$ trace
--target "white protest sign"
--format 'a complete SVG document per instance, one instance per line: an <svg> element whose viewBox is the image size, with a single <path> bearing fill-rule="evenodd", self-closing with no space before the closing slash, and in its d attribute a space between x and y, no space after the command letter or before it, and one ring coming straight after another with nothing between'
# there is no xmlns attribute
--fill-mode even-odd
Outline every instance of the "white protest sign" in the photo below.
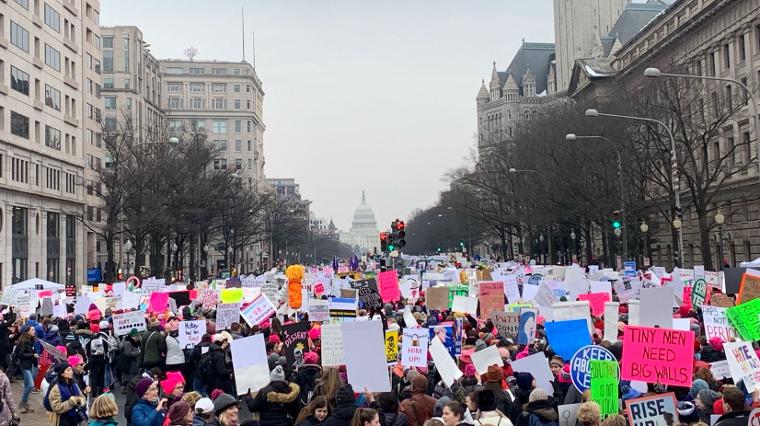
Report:
<svg viewBox="0 0 760 426"><path fill-rule="evenodd" d="M614 343L617 341L618 330L617 325L619 318L619 303L615 302L605 302L604 317L604 340Z"/></svg>
<svg viewBox="0 0 760 426"><path fill-rule="evenodd" d="M514 372L530 372L534 377L536 381L537 387L544 389L547 393L551 394L553 391L553 386L552 384L554 377L550 370L547 358L542 352L540 352L512 362L511 363Z"/></svg>
<svg viewBox="0 0 760 426"><path fill-rule="evenodd" d="M251 336L240 339L235 339L230 344L233 368L236 386L236 392L238 396L248 393L249 390L256 391L266 386L270 381L270 374L268 366L265 342L263 334L256 334Z"/></svg>
<svg viewBox="0 0 760 426"><path fill-rule="evenodd" d="M628 315L628 325L639 325L640 311L640 300L628 300L628 307L629 310Z"/></svg>
<svg viewBox="0 0 760 426"><path fill-rule="evenodd" d="M729 365L727 360L723 360L710 363L710 371L712 372L713 376L716 380L721 380L732 377L731 374Z"/></svg>
<svg viewBox="0 0 760 426"><path fill-rule="evenodd" d="M554 313L554 321L562 321L576 319L586 319L590 335L593 334L593 328L590 316L590 305L589 301L576 301L574 302L559 302L552 305Z"/></svg>
<svg viewBox="0 0 760 426"><path fill-rule="evenodd" d="M89 296L85 295L81 295L76 298L75 307L75 315L85 315L89 310L89 306L91 303Z"/></svg>
<svg viewBox="0 0 760 426"><path fill-rule="evenodd" d="M457 312L468 313L475 317L477 314L478 298L474 297L455 295L453 299L452 312Z"/></svg>
<svg viewBox="0 0 760 426"><path fill-rule="evenodd" d="M315 322L323 322L329 320L329 301L325 300L317 299L312 299L309 303L309 320Z"/></svg>
<svg viewBox="0 0 760 426"><path fill-rule="evenodd" d="M246 307L241 311L241 315L249 325L252 327L259 324L276 313L276 309L265 294L261 293Z"/></svg>
<svg viewBox="0 0 760 426"><path fill-rule="evenodd" d="M142 295L138 293L135 293L127 291L121 295L121 309L136 309L140 306L141 298L142 300Z"/></svg>
<svg viewBox="0 0 760 426"><path fill-rule="evenodd" d="M749 393L760 390L760 360L749 342L730 342L723 345L733 380L736 383L743 381Z"/></svg>
<svg viewBox="0 0 760 426"><path fill-rule="evenodd" d="M437 370L447 387L451 387L456 380L463 375L462 371L457 367L449 352L443 344L438 338L434 338L431 342L429 349L431 355Z"/></svg>
<svg viewBox="0 0 760 426"><path fill-rule="evenodd" d="M355 389L360 389L372 392L390 392L391 388L388 374L385 350L385 341L382 324L378 321L365 321L361 322L347 322L341 323L343 340L344 345L353 349L345 353L348 381Z"/></svg>
<svg viewBox="0 0 760 426"><path fill-rule="evenodd" d="M580 294L585 294L589 292L590 285L588 280L582 278L578 279L570 280L565 280L566 289L568 293L568 301L575 301Z"/></svg>
<svg viewBox="0 0 760 426"><path fill-rule="evenodd" d="M673 311L674 287L654 287L652 288L642 288L640 294L640 315L639 322L641 326L653 327L657 326L670 329L673 327Z"/></svg>
<svg viewBox="0 0 760 426"><path fill-rule="evenodd" d="M520 290L517 284L516 277L512 275L504 276L504 292L506 296L509 303L518 303L521 298ZM493 278L496 279L496 277Z"/></svg>
<svg viewBox="0 0 760 426"><path fill-rule="evenodd" d="M730 322L726 316L725 312L727 308L707 305L703 305L702 310L706 337L708 341L715 337L720 338L723 342L727 342L737 337L737 331Z"/></svg>
<svg viewBox="0 0 760 426"><path fill-rule="evenodd" d="M611 285L609 281L589 281L590 289L590 293L598 293L605 292L609 294L611 299L612 295L612 289Z"/></svg>
<svg viewBox="0 0 760 426"><path fill-rule="evenodd" d="M402 316L403 314L404 324L405 324L407 328L415 328L420 326L414 317L408 305L404 310Z"/></svg>
<svg viewBox="0 0 760 426"><path fill-rule="evenodd" d="M206 333L206 324L205 320L195 320L191 321L179 321L179 331L178 340L181 348L185 349L200 344L202 336Z"/></svg>
<svg viewBox="0 0 760 426"><path fill-rule="evenodd" d="M496 346L489 346L485 349L476 351L471 354L471 359L475 367L478 374L485 374L490 366L495 364L501 368L503 365L503 361Z"/></svg>
<svg viewBox="0 0 760 426"><path fill-rule="evenodd" d="M581 402L576 404L567 404L558 406L559 422L559 426L576 426L578 409L580 408Z"/></svg>
<svg viewBox="0 0 760 426"><path fill-rule="evenodd" d="M234 303L222 303L217 305L216 314L216 320L215 322L217 331L222 330L229 329L233 323L236 323L240 321L240 314L241 302Z"/></svg>
<svg viewBox="0 0 760 426"><path fill-rule="evenodd" d="M539 289L539 286L535 285L523 285L522 294L522 301L533 301L538 293Z"/></svg>
<svg viewBox="0 0 760 426"><path fill-rule="evenodd" d="M429 332L428 328L404 328L401 353L401 364L405 366L414 367L427 367L427 352L429 337Z"/></svg>
<svg viewBox="0 0 760 426"><path fill-rule="evenodd" d="M321 363L323 367L330 366L337 366L345 364L344 349L341 326L338 324L323 324L321 328Z"/></svg>
<svg viewBox="0 0 760 426"><path fill-rule="evenodd" d="M550 307L557 302L557 299L545 280L540 284L537 293L533 299L537 306L546 307Z"/></svg>
<svg viewBox="0 0 760 426"><path fill-rule="evenodd" d="M114 334L117 336L127 335L133 329L137 329L137 331L146 331L145 318L143 312L139 311L134 311L118 314L112 315L113 321Z"/></svg>

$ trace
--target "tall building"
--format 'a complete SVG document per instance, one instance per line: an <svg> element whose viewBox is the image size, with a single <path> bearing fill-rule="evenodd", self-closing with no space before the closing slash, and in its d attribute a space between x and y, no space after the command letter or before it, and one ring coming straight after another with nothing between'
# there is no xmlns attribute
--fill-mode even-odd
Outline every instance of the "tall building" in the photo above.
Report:
<svg viewBox="0 0 760 426"><path fill-rule="evenodd" d="M222 155L213 165L218 169L232 169L241 176L243 182L253 186L261 182L264 178L263 133L265 129L263 121L263 91L261 82L251 64L244 62L202 61L176 60L171 59L159 61L163 81L161 85L161 102L169 128L179 129L185 126L195 126L206 130L209 139Z"/></svg>
<svg viewBox="0 0 760 426"><path fill-rule="evenodd" d="M97 104L99 77L99 0L13 0L0 3L0 288L21 280L38 277L61 283L82 283L88 266L95 266L97 243L86 230L98 219L98 201L85 192L85 182L92 174L96 158L102 162L102 153L89 131L96 130L95 122L86 115L87 105Z"/></svg>
<svg viewBox="0 0 760 426"><path fill-rule="evenodd" d="M379 249L379 233L373 209L367 203L364 191L362 191L362 197L361 202L354 212L351 228L348 232L341 232L339 236L339 241L350 246L359 253L364 253Z"/></svg>

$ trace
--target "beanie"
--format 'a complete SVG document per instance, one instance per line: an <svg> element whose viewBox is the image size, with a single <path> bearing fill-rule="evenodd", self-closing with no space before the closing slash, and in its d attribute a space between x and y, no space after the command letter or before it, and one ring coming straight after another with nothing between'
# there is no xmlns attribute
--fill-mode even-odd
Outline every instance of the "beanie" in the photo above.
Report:
<svg viewBox="0 0 760 426"><path fill-rule="evenodd" d="M181 400L172 404L169 409L166 415L169 420L170 420L170 424L179 424L182 419L191 411L191 407L186 401Z"/></svg>
<svg viewBox="0 0 760 426"><path fill-rule="evenodd" d="M700 391L704 389L709 389L709 385L708 384L705 380L701 379L697 379L693 381L693 382L689 393L692 398L696 398Z"/></svg>
<svg viewBox="0 0 760 426"><path fill-rule="evenodd" d="M488 367L486 374L484 376L486 383L501 383L503 376L502 370L495 364Z"/></svg>
<svg viewBox="0 0 760 426"><path fill-rule="evenodd" d="M529 402L532 402L544 400L548 400L548 395L546 391L540 388L536 388L531 391L531 392L529 396Z"/></svg>
<svg viewBox="0 0 760 426"><path fill-rule="evenodd" d="M62 375L65 370L70 367L69 363L64 361L55 365L54 368L55 373L59 375L58 376Z"/></svg>
<svg viewBox="0 0 760 426"><path fill-rule="evenodd" d="M110 324L109 323L109 322L105 320L101 320L99 324L99 327L101 331L104 331L108 329Z"/></svg>
<svg viewBox="0 0 760 426"><path fill-rule="evenodd" d="M308 333L308 336L312 341L320 339L321 335L321 329L317 327L310 329Z"/></svg>
<svg viewBox="0 0 760 426"><path fill-rule="evenodd" d="M304 356L304 362L308 364L319 364L319 357L316 352L307 352Z"/></svg>
<svg viewBox="0 0 760 426"><path fill-rule="evenodd" d="M484 412L487 411L496 411L496 399L495 395L493 391L489 389L484 389L478 393L477 398L477 405L479 410Z"/></svg>
<svg viewBox="0 0 760 426"><path fill-rule="evenodd" d="M171 394L174 390L179 384L184 384L185 382L184 378L180 372L166 372L166 378L160 384L164 394Z"/></svg>
<svg viewBox="0 0 760 426"><path fill-rule="evenodd" d="M139 397L137 398L142 398L150 386L154 383L153 379L147 378L141 378L135 386L135 394Z"/></svg>
<svg viewBox="0 0 760 426"><path fill-rule="evenodd" d="M214 401L214 411L217 416L230 407L238 404L237 398L225 393L220 394Z"/></svg>
<svg viewBox="0 0 760 426"><path fill-rule="evenodd" d="M353 404L355 402L355 398L353 389L350 383L342 386L339 390L337 394L336 401L337 405L341 405L349 403Z"/></svg>
<svg viewBox="0 0 760 426"><path fill-rule="evenodd" d="M532 388L533 377L531 373L523 372L520 373L516 373L515 376L518 387L522 390L527 391L531 390Z"/></svg>
<svg viewBox="0 0 760 426"><path fill-rule="evenodd" d="M285 379L285 374L283 370L282 366L278 365L271 371L270 376L270 380L274 382L275 381L284 381Z"/></svg>
<svg viewBox="0 0 760 426"><path fill-rule="evenodd" d="M79 355L72 355L67 358L68 364L69 364L73 367L83 363L83 358Z"/></svg>
<svg viewBox="0 0 760 426"><path fill-rule="evenodd" d="M696 407L692 402L684 401L678 402L677 410L680 421L684 424L689 424L694 423L699 421L700 417L699 412Z"/></svg>
<svg viewBox="0 0 760 426"><path fill-rule="evenodd" d="M269 337L268 339L268 343L276 343L274 344L282 343L281 339L278 334L272 333Z"/></svg>

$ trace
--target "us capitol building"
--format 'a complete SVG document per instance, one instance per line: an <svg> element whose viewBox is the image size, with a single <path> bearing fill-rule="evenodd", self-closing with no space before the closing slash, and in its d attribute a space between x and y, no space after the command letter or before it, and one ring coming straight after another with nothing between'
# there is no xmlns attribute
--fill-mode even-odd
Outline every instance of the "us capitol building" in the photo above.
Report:
<svg viewBox="0 0 760 426"><path fill-rule="evenodd" d="M375 247L379 248L379 233L373 210L367 203L364 191L362 191L362 197L361 202L354 212L351 228L349 232L340 232L339 237L340 241L351 246L355 251L357 255L372 251Z"/></svg>

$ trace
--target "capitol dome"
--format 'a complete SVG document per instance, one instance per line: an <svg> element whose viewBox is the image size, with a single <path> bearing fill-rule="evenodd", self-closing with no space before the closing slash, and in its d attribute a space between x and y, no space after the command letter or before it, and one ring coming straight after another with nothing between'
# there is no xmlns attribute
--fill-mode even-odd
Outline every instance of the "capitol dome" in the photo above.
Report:
<svg viewBox="0 0 760 426"><path fill-rule="evenodd" d="M364 253L369 252L379 247L379 234L377 228L377 224L373 210L367 203L364 191L362 191L362 199L360 204L356 209L354 213L351 228L349 232L344 232L339 234L340 241L349 245L358 253Z"/></svg>
<svg viewBox="0 0 760 426"><path fill-rule="evenodd" d="M366 199L364 191L362 191L362 200L360 204L355 210L351 227L351 232L372 231L373 236L377 231L377 224L374 213L371 207L366 203Z"/></svg>

